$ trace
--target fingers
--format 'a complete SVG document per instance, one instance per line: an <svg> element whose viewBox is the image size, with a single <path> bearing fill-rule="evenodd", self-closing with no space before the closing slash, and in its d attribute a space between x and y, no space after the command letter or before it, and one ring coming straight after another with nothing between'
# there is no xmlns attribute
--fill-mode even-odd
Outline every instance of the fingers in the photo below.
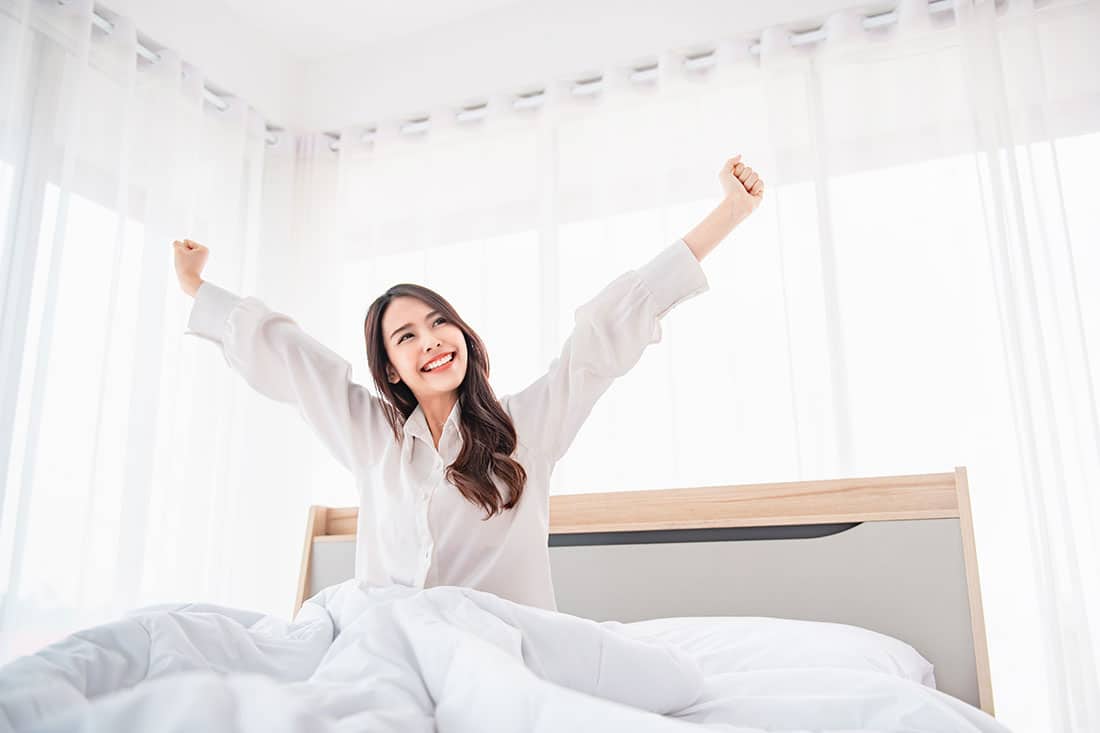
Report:
<svg viewBox="0 0 1100 733"><path fill-rule="evenodd" d="M184 251L201 251L206 249L206 247L189 239L185 239L183 240L173 240L173 246Z"/></svg>
<svg viewBox="0 0 1100 733"><path fill-rule="evenodd" d="M734 176L743 183L746 189L750 188L760 177L751 167L738 163L733 169Z"/></svg>
<svg viewBox="0 0 1100 733"><path fill-rule="evenodd" d="M763 183L756 172L750 167L741 162L741 154L737 154L726 161L722 171L725 173L732 173L742 184L747 192L753 195L758 195L762 193L763 189Z"/></svg>
<svg viewBox="0 0 1100 733"><path fill-rule="evenodd" d="M733 174L742 184L747 192L757 196L761 194L763 190L763 183L758 174L750 167L738 161L739 162L735 162L731 170ZM728 162L736 161L741 156L736 156Z"/></svg>

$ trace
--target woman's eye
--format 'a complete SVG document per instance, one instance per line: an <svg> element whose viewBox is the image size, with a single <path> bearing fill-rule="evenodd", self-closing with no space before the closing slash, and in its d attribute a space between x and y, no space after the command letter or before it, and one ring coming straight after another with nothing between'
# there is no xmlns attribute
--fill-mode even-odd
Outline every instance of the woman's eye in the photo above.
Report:
<svg viewBox="0 0 1100 733"><path fill-rule="evenodd" d="M433 325L438 325L441 323L446 322L446 317L438 317L433 323ZM402 343L406 337L410 337L413 335L410 333L405 333L398 339L398 344Z"/></svg>

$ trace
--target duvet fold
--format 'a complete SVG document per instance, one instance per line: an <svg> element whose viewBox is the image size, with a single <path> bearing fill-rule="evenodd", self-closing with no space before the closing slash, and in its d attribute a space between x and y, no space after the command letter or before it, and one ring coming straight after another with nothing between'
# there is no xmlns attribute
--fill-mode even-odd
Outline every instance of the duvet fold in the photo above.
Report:
<svg viewBox="0 0 1100 733"><path fill-rule="evenodd" d="M48 731L198 730L211 731L435 731L437 714L447 721L439 730L478 731L495 711L500 729L533 730L560 705L623 718L635 730L680 729L684 724L659 717L695 703L704 686L695 660L670 645L621 634L594 621L517 604L480 591L455 587L419 589L402 586L372 586L352 580L329 588L306 602L291 624L253 612L207 604L167 604L137 610L118 621L85 630L0 668L0 729ZM470 704L480 698L481 711Z"/></svg>

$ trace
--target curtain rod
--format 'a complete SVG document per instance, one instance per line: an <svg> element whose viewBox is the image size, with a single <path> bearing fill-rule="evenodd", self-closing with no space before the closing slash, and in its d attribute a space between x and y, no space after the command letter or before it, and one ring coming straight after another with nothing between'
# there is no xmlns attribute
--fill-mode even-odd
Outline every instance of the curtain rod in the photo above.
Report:
<svg viewBox="0 0 1100 733"><path fill-rule="evenodd" d="M684 56L682 63L689 70L705 69L716 64L717 48L707 52ZM808 45L826 39L825 25L813 29L791 33L789 37L792 46ZM861 20L865 30L897 23L898 13L896 9L865 16ZM575 81L571 89L572 95L583 96L597 93L603 87L603 76L599 75L593 78ZM517 109L537 107L544 101L545 89L515 95L512 105ZM487 103L461 107L456 113L456 119L460 122L477 119L485 116ZM656 79L658 71L656 63L632 69L629 78L635 82L648 82ZM427 130L430 126L429 116L406 120L400 127L401 134L413 134ZM222 112L230 106L219 93L203 84L203 98ZM116 26L96 7L93 11L92 23L106 34L112 33ZM928 7L931 14L953 10L955 0L929 0ZM160 54L142 43L139 38L136 51L140 57L154 63L160 60ZM278 139L275 134L282 129L265 124L267 144L274 145ZM339 134L330 132L324 132L332 141L329 147L334 151L339 149ZM751 54L760 55L760 42L756 41L748 47ZM369 141L378 129L372 127L363 134L363 142ZM59 4L66 4L68 0L57 0Z"/></svg>
<svg viewBox="0 0 1100 733"><path fill-rule="evenodd" d="M898 12L896 7L895 9L865 16L861 19L863 28L868 29L885 26L895 23L898 19ZM826 33L824 25L815 29L791 34L791 45L796 46L808 44L825 39ZM945 12L954 8L954 0L929 0L928 4L929 12L934 13ZM760 42L756 41L749 49L751 53L759 55L760 50Z"/></svg>
<svg viewBox="0 0 1100 733"><path fill-rule="evenodd" d="M93 9L92 20L93 25L109 36L115 29L115 24L109 19L97 7ZM213 105L220 111L225 111L230 106L219 94L204 84L202 88L202 95L205 100ZM144 44L138 38L137 43L137 55L152 63L160 62L161 58L159 53ZM271 127L265 125L266 136L265 141L269 144L274 144L278 141ZM57 0L60 5L67 4L68 0Z"/></svg>
<svg viewBox="0 0 1100 733"><path fill-rule="evenodd" d="M716 64L717 48L702 53L685 55L682 60L684 68L691 70L701 70ZM864 16L861 21L864 30L886 26L897 22L899 15L897 8ZM824 24L813 29L789 33L791 46L808 45L825 39L827 34ZM598 93L604 84L602 74L591 78L574 81L570 92L575 96L584 96ZM515 96L512 106L517 109L535 107L543 102L545 88ZM658 75L658 65L654 63L632 69L628 79L634 82L647 82L655 80ZM456 112L456 119L460 122L485 116L486 102L462 108ZM399 129L402 134L413 134L427 129L431 126L429 116L406 121ZM934 14L953 10L955 0L928 0L929 12ZM334 151L339 150L340 134L332 132L324 132L331 140L329 147ZM368 142L375 134L378 128L370 128L362 134L362 142ZM759 55L761 48L760 41L754 41L748 49L752 55Z"/></svg>

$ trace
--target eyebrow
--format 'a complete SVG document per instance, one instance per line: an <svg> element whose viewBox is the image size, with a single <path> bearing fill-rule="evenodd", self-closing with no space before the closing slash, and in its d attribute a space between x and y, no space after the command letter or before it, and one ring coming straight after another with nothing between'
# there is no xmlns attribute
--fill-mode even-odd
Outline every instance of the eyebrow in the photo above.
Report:
<svg viewBox="0 0 1100 733"><path fill-rule="evenodd" d="M391 339L398 335L398 333L410 327L414 324L411 323L406 323L394 331L391 335ZM434 316L439 314L439 311L433 310L426 315L424 319L425 321L428 320Z"/></svg>

